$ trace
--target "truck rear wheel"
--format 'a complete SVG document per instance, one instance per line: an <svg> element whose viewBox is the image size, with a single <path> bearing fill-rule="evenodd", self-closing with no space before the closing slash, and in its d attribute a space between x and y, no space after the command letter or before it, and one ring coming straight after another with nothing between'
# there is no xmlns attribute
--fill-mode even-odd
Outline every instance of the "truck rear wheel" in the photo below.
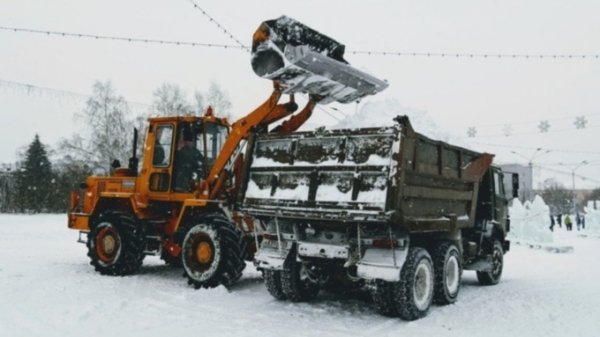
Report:
<svg viewBox="0 0 600 337"><path fill-rule="evenodd" d="M400 281L396 283L395 297L398 314L403 320L414 320L423 317L427 314L432 302L434 287L434 271L432 261L430 255L424 248L418 247L414 247L409 250L408 257L404 264L400 273Z"/></svg>
<svg viewBox="0 0 600 337"><path fill-rule="evenodd" d="M200 218L191 222L182 232L185 233L182 243L182 263L189 283L196 288L214 288L221 284L228 287L240 278L245 267L244 255L245 251L245 242L239 229L220 213Z"/></svg>
<svg viewBox="0 0 600 337"><path fill-rule="evenodd" d="M504 253L502 245L498 240L494 240L491 249L492 267L492 271L478 271L476 272L478 280L481 285L493 285L498 284L501 278L503 269L503 257Z"/></svg>
<svg viewBox="0 0 600 337"><path fill-rule="evenodd" d="M126 275L131 274L138 270L142 263L144 256L145 239L142 228L137 224L135 218L131 215L126 213L115 211L105 211L92 221L87 241L88 255L90 258L90 264L94 266L95 270L105 275Z"/></svg>
<svg viewBox="0 0 600 337"><path fill-rule="evenodd" d="M371 295L377 312L385 316L392 317L398 316L398 312L396 306L394 292L394 283L378 279L375 282Z"/></svg>
<svg viewBox="0 0 600 337"><path fill-rule="evenodd" d="M294 260L289 260L284 263L284 268L281 272L281 280L283 293L285 294L286 298L293 302L309 301L316 297L320 289L320 285L309 278L307 269L303 264Z"/></svg>
<svg viewBox="0 0 600 337"><path fill-rule="evenodd" d="M279 300L285 300L286 296L283 291L281 277L281 271L275 270L264 270L264 281L267 289L270 294L275 298Z"/></svg>
<svg viewBox="0 0 600 337"><path fill-rule="evenodd" d="M456 245L451 242L443 242L435 251L433 258L435 275L434 290L434 302L438 304L447 304L454 303L457 299L460 288L462 268L460 253Z"/></svg>

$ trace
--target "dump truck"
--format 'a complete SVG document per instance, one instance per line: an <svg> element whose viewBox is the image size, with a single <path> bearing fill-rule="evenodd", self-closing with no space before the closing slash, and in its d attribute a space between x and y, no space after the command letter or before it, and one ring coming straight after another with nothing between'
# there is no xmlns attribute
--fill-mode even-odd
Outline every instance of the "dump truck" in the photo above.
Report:
<svg viewBox="0 0 600 337"><path fill-rule="evenodd" d="M259 249L255 257L255 265L264 273L266 287L271 295L279 300L304 301L313 299L322 288L336 291L357 289L366 286L370 290L376 310L386 316L398 316L406 320L414 320L426 315L432 302L446 304L456 302L463 270L475 270L480 283L486 285L498 284L502 274L504 254L509 250L510 244L506 237L509 229L507 206L510 197L505 194L502 169L492 165L493 154L480 153L429 138L414 131L407 116L402 116L386 127L349 130L325 130L287 134L257 134L250 140L239 200L240 210L267 224ZM513 194L517 194L518 178L513 177Z"/></svg>
<svg viewBox="0 0 600 337"><path fill-rule="evenodd" d="M133 143L133 154L126 168L115 162L113 175L88 177L79 190L72 192L67 227L79 231L79 241L86 244L91 265L102 275L126 275L134 273L139 269L146 255L158 255L169 264L182 265L189 283L197 287L209 288L221 285L229 286L241 276L247 260L252 260L263 229L262 224L249 216L232 209L238 193L245 146L250 133L287 133L297 130L311 115L315 105L336 101L344 103L377 93L387 87L387 83L352 67L343 59L344 45L295 20L284 16L261 24L253 36L251 65L258 75L273 82L274 88L269 98L260 106L231 124L224 118L218 118L210 107L203 116L149 117L141 168L137 154L137 131ZM298 112L294 94L308 94L308 104ZM282 96L288 94L289 102L279 103Z"/></svg>

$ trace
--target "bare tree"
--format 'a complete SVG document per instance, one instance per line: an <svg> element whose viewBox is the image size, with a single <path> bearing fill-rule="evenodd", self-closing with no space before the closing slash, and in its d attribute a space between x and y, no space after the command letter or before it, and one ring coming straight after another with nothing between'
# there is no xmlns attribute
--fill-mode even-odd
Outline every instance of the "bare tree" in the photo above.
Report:
<svg viewBox="0 0 600 337"><path fill-rule="evenodd" d="M152 107L152 112L157 115L162 116L171 116L184 115L191 112L192 108L187 101L185 92L181 90L178 85L165 82L153 92L154 99Z"/></svg>
<svg viewBox="0 0 600 337"><path fill-rule="evenodd" d="M205 95L200 92L195 92L196 107L199 112L203 112L210 106L212 107L216 115L222 117L226 117L231 120L231 112L232 104L229 97L228 93L223 90L216 82L211 82L211 83Z"/></svg>
<svg viewBox="0 0 600 337"><path fill-rule="evenodd" d="M123 97L117 94L110 81L102 82L96 81L93 86L93 94L87 101L83 111L75 116L81 131L73 135L71 139L61 141L60 149L65 155L69 155L75 160L89 163L89 167L108 169L115 158L124 164L131 155L131 142L134 124L134 120L130 117L130 111L127 103Z"/></svg>
<svg viewBox="0 0 600 337"><path fill-rule="evenodd" d="M542 198L549 206L552 214L560 214L569 213L572 209L573 194L571 190L567 189L560 183L553 179L547 179L544 183L544 189L541 194Z"/></svg>

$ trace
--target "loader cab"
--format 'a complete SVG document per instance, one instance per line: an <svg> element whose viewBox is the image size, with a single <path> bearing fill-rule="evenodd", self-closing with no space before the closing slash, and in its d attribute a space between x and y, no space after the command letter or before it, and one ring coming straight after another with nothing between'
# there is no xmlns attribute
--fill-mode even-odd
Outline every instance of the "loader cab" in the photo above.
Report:
<svg viewBox="0 0 600 337"><path fill-rule="evenodd" d="M149 167L147 175L150 196L158 196L158 199L166 199L171 193L192 193L200 182L206 178L222 148L224 143L227 138L229 129L226 120L214 117L211 113L201 117L179 117L151 119L146 149L150 155L146 163Z"/></svg>

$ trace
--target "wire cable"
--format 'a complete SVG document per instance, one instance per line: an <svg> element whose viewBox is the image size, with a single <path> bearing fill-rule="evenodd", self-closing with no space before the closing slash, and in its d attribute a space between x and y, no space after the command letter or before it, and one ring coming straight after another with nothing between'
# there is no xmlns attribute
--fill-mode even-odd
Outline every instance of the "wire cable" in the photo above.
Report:
<svg viewBox="0 0 600 337"><path fill-rule="evenodd" d="M202 8L196 4L197 3L193 0L187 0L198 10L221 30L227 36L238 44L240 48L244 49L249 52L250 51L249 47L244 44L225 28L210 15Z"/></svg>
<svg viewBox="0 0 600 337"><path fill-rule="evenodd" d="M0 30L17 32L18 33L29 33L50 36L68 37L73 38L85 38L99 40L107 40L120 41L134 43L141 43L165 45L189 46L196 47L208 47L228 49L248 49L244 46L230 45L225 44L207 43L168 40L132 37L114 36L78 33L74 33L55 31L42 30L26 28L0 26Z"/></svg>

